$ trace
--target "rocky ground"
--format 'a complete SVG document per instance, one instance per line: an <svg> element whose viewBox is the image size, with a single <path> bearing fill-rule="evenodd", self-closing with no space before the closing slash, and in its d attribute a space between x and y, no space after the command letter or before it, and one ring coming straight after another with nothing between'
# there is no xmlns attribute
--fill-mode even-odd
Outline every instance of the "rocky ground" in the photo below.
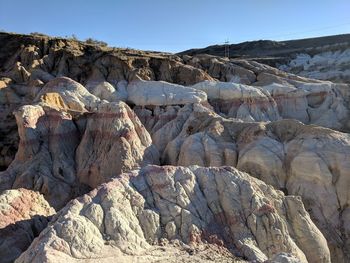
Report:
<svg viewBox="0 0 350 263"><path fill-rule="evenodd" d="M347 262L350 258L350 196L348 190L350 186L350 88L348 84L305 78L251 60L222 58L209 55L178 55L103 47L65 39L0 33L0 99L1 105L0 146L0 245L1 262L109 262L113 259L118 262Z"/></svg>

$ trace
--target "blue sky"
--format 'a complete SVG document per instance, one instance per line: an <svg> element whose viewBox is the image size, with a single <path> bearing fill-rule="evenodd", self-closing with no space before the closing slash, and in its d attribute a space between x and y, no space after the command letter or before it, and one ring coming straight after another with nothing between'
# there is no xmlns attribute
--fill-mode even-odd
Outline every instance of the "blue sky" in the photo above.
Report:
<svg viewBox="0 0 350 263"><path fill-rule="evenodd" d="M350 33L350 0L220 0L95 0L0 0L0 30L22 33L39 32L54 36L68 36L74 34L81 40L91 37L107 42L111 46L135 48L139 49L175 52L191 48L202 47L223 42L227 39L232 43L237 43L245 41L264 39L283 40L346 33Z"/></svg>

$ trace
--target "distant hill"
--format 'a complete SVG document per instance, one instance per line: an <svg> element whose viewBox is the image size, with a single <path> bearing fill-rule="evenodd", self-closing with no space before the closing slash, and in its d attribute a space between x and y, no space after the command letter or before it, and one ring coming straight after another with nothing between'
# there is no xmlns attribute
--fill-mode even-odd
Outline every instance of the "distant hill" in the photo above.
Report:
<svg viewBox="0 0 350 263"><path fill-rule="evenodd" d="M259 62L293 73L303 76L319 79L350 83L350 34L337 35L321 37L295 40L281 41L264 40L252 41L229 45L229 50L230 58L242 58ZM207 54L217 56L224 56L225 52L225 45L215 45L204 48L187 50L179 53L179 55L190 55Z"/></svg>
<svg viewBox="0 0 350 263"><path fill-rule="evenodd" d="M283 41L262 40L242 42L243 43L229 45L230 58L258 58L263 59L283 58L294 53L306 52L312 52L317 53L322 49L326 49L328 50L339 46L346 47L350 47L350 34L344 34L342 35L338 35L303 39ZM191 49L178 53L182 55L186 54L187 55L208 54L218 56L224 56L225 49L225 45L213 45L203 48Z"/></svg>

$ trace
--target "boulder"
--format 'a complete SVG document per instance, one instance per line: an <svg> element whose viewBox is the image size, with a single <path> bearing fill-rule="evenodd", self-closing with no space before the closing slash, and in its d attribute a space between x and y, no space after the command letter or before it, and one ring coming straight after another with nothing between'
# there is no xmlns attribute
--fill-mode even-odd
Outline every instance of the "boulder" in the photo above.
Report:
<svg viewBox="0 0 350 263"><path fill-rule="evenodd" d="M106 100L110 102L119 101L119 100L126 101L128 95L127 94L126 87L127 83L122 81L118 82L116 86L116 87L110 83L106 81L88 81L85 86L89 91L91 93L99 98L103 100Z"/></svg>

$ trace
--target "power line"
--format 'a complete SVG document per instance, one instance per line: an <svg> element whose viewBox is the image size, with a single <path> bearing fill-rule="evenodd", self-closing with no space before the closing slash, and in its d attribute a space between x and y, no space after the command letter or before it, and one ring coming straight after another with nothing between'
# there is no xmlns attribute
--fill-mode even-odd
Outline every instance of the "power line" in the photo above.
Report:
<svg viewBox="0 0 350 263"><path fill-rule="evenodd" d="M223 55L227 58L229 58L229 50L230 52L229 48L230 50L229 41L227 38L224 43L225 45L225 55Z"/></svg>

